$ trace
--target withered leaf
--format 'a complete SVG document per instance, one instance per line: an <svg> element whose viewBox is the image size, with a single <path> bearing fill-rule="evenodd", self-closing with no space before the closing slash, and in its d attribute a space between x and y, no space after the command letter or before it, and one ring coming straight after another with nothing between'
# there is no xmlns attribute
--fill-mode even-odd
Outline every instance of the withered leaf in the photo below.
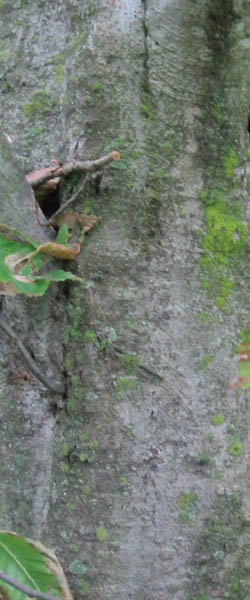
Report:
<svg viewBox="0 0 250 600"><path fill-rule="evenodd" d="M85 233L92 229L101 219L99 216L91 215L84 215L77 212L70 211L72 212L66 212L58 215L53 222L53 224L60 226L66 225L69 229L69 233L72 234L76 224L79 224L81 228L81 233L79 241L81 242L83 240Z"/></svg>
<svg viewBox="0 0 250 600"><path fill-rule="evenodd" d="M29 259L33 258L36 255L40 252L47 255L65 260L74 260L76 255L80 251L78 246L68 246L56 243L57 242L47 242L40 246L33 252L29 255Z"/></svg>

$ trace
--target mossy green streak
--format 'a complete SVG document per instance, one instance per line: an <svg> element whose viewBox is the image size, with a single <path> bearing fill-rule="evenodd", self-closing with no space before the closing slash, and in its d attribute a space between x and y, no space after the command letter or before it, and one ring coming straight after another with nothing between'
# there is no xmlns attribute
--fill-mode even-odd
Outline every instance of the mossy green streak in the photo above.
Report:
<svg viewBox="0 0 250 600"><path fill-rule="evenodd" d="M226 302L226 298L233 292L232 271L233 273L232 265L243 253L245 248L247 236L247 229L244 223L240 219L238 206L232 207L227 203L226 196L226 192L222 190L216 190L209 195L201 189L200 197L205 206L205 216L206 232L202 242L203 254L200 263L203 271L206 275L202 282L202 289L213 290L214 302L220 309L224 309Z"/></svg>

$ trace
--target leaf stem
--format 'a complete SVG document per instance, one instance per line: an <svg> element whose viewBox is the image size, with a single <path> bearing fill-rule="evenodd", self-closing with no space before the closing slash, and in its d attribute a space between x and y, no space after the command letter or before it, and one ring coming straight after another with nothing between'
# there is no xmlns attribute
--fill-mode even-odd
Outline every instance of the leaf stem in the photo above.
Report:
<svg viewBox="0 0 250 600"><path fill-rule="evenodd" d="M28 596L32 598L32 597L37 598L41 600L59 600L59 598L37 590L31 588L18 582L14 579L13 578L8 576L6 572L0 571L0 578L1 580L22 592Z"/></svg>

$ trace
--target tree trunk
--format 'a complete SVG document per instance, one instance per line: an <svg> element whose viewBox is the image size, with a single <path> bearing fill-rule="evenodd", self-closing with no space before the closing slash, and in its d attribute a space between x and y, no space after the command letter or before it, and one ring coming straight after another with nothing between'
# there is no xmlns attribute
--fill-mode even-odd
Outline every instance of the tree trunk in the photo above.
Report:
<svg viewBox="0 0 250 600"><path fill-rule="evenodd" d="M101 215L101 223L89 235L76 262L75 273L86 280L85 290L73 282L51 290L44 299L10 299L3 311L52 378L62 372L67 384L67 395L62 403L25 370L17 350L2 337L1 344L1 397L2 451L0 500L1 527L36 537L56 548L76 597L117 600L186 600L247 598L250 594L248 563L250 510L248 486L249 446L247 391L232 389L238 375L237 347L249 318L247 260L248 256L249 114L250 7L242 0L124 0L9 2L3 0L1 4L1 83L4 130L11 136L22 169L26 172L48 165L50 158L85 160L116 150L122 155L102 179L100 193L90 185L78 202L77 210ZM10 200L17 198L17 184L8 173ZM75 182L71 178L65 183L72 192Z"/></svg>
<svg viewBox="0 0 250 600"><path fill-rule="evenodd" d="M0 192L2 200L1 205L1 213L0 221L2 225L6 225L16 230L21 230L21 233L41 243L48 241L48 231L46 232L39 225L36 217L35 204L35 198L31 188L25 179L24 175L15 160L12 149L12 143L8 142L5 137L4 132L0 130L0 149L1 153L0 170Z"/></svg>

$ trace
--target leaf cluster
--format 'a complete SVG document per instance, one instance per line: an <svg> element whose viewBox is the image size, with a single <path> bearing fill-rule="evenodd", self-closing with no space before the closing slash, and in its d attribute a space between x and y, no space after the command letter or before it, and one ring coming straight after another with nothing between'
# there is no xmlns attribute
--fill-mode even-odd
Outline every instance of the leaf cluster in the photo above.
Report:
<svg viewBox="0 0 250 600"><path fill-rule="evenodd" d="M79 279L70 272L59 269L46 270L46 264L48 261L48 256L54 256L62 258L74 258L70 247L60 241L65 242L65 228L59 235L60 243L54 243L50 242L40 245L17 231L5 226L0 226L0 293L4 295L10 295L14 296L20 293L30 296L40 296L44 294L51 282L64 281L68 279L74 280ZM1 232L1 230L6 230L8 237Z"/></svg>

